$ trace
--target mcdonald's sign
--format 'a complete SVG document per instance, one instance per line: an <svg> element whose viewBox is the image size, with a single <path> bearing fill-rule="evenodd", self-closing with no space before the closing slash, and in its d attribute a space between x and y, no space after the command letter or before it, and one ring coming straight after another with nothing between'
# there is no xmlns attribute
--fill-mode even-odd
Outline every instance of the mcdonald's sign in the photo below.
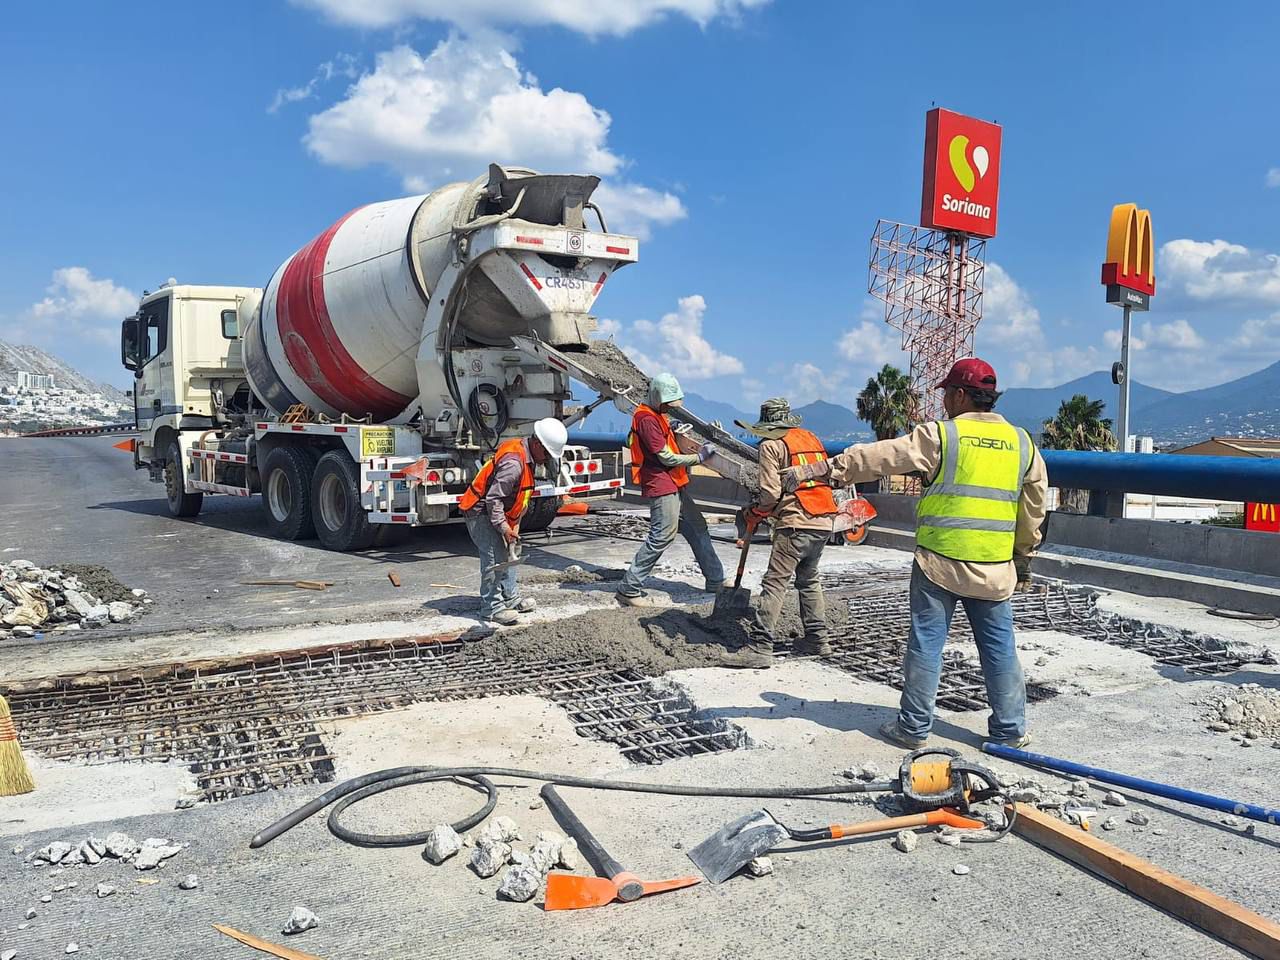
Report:
<svg viewBox="0 0 1280 960"><path fill-rule="evenodd" d="M1245 529L1280 533L1280 505L1272 503L1244 503L1244 523Z"/></svg>
<svg viewBox="0 0 1280 960"><path fill-rule="evenodd" d="M1125 305L1137 310L1146 310L1149 306L1149 299L1155 292L1154 238L1149 210L1139 210L1135 203L1115 204L1112 212L1108 236L1106 259L1102 267L1101 282L1107 289L1107 302Z"/></svg>

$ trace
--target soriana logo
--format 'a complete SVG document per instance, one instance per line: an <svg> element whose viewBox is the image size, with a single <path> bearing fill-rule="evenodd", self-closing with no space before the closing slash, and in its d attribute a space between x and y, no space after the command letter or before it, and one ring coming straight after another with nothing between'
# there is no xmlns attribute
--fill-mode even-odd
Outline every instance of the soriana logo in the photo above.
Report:
<svg viewBox="0 0 1280 960"><path fill-rule="evenodd" d="M935 229L960 231L990 238L996 233L1001 134L1000 126L936 107L927 114L924 176L921 221L924 226Z"/></svg>

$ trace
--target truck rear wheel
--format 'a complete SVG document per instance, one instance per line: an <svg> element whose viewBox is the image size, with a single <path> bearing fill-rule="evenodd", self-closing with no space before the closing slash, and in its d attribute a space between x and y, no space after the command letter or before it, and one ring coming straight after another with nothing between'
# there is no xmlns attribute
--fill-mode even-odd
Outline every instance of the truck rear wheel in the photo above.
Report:
<svg viewBox="0 0 1280 960"><path fill-rule="evenodd" d="M344 450L333 450L324 454L317 464L311 487L311 510L317 537L327 549L344 552L365 549L371 545L375 532L361 501L358 472L355 464Z"/></svg>
<svg viewBox="0 0 1280 960"><path fill-rule="evenodd" d="M197 516L202 508L203 492L186 493L182 456L178 442L174 440L167 446L164 470L164 479L169 513L176 518L188 518Z"/></svg>
<svg viewBox="0 0 1280 960"><path fill-rule="evenodd" d="M532 501L521 520L520 529L522 533L540 532L549 528L556 518L562 500L558 497L541 497Z"/></svg>
<svg viewBox="0 0 1280 960"><path fill-rule="evenodd" d="M312 481L317 461L308 450L285 445L274 448L266 457L262 473L262 503L267 529L277 538L293 541L315 537L312 509Z"/></svg>

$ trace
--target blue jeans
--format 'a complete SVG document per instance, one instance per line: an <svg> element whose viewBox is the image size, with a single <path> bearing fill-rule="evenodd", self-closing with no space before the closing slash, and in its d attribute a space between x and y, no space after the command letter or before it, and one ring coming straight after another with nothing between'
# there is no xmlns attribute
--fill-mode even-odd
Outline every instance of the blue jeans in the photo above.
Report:
<svg viewBox="0 0 1280 960"><path fill-rule="evenodd" d="M508 550L505 540L483 513L466 515L464 519L470 536L478 550L481 576L480 591L480 615L482 619L488 619L517 600L517 566L511 566L502 571L494 572L491 567L508 559Z"/></svg>
<svg viewBox="0 0 1280 960"><path fill-rule="evenodd" d="M926 738L931 729L942 664L943 649L957 601L963 604L973 630L992 714L987 722L991 739L1004 740L1018 737L1026 733L1025 710L1025 684L1015 645L1011 601L987 601L959 596L932 583L918 566L913 566L910 584L910 632L903 666L904 684L898 721L903 731L913 737Z"/></svg>
<svg viewBox="0 0 1280 960"><path fill-rule="evenodd" d="M724 570L715 552L705 520L685 487L676 493L650 499L650 526L646 539L637 552L619 587L619 593L630 596L638 596L642 593L641 587L666 549L674 540L678 532L686 539L706 580L713 583L724 582Z"/></svg>

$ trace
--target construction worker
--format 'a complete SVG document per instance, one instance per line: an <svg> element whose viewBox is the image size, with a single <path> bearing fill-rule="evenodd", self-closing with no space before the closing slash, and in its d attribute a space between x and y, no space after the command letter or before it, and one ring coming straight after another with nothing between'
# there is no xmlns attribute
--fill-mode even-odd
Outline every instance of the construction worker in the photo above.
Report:
<svg viewBox="0 0 1280 960"><path fill-rule="evenodd" d="M947 420L921 424L904 437L850 447L832 459L790 468L784 477L784 488L824 477L839 485L920 471L927 480L917 510L916 547L910 585L910 632L903 665L904 685L897 717L880 728L882 737L908 750L923 746L930 732L941 671L943 649L957 601L963 605L973 629L992 712L988 722L989 739L1015 747L1026 746L1025 686L1015 647L1011 595L1030 586L1032 556L1039 541L1047 487L1047 471L1028 434L992 411L998 396L995 370L978 358L958 360L940 383Z"/></svg>
<svg viewBox="0 0 1280 960"><path fill-rule="evenodd" d="M517 613L530 613L537 607L534 598L520 598L517 594L517 569L514 564L496 572L494 566L509 560L519 537L520 522L533 497L535 464L552 464L551 476L557 475L559 462L568 438L565 426L554 417L536 421L532 437L509 439L500 443L493 457L485 463L459 502L468 531L478 550L480 566L480 617L493 625L510 626L518 621Z"/></svg>
<svg viewBox="0 0 1280 960"><path fill-rule="evenodd" d="M794 644L795 651L804 655L830 655L824 597L818 574L819 561L830 536L837 507L828 478L806 480L793 492L783 491L781 472L786 468L828 459L820 440L810 432L800 428L801 416L792 413L788 400L780 397L764 401L757 423L734 422L759 438L760 490L754 502L745 509L745 538L750 539L759 523L770 518L773 528L773 544L756 614L758 628L740 653L759 658L762 669L772 663L774 632L788 588L793 578L799 597L804 636Z"/></svg>
<svg viewBox="0 0 1280 960"><path fill-rule="evenodd" d="M641 588L665 550L673 541L678 531L688 542L705 579L705 590L716 592L724 583L723 567L714 550L705 520L687 490L689 466L702 462L715 452L714 444L704 443L696 454L681 454L665 411L682 403L683 392L676 378L671 373L661 373L650 380L646 404L638 405L634 413L629 438L633 482L650 504L650 525L647 537L637 552L616 593L618 603L628 606L647 606L651 602Z"/></svg>

